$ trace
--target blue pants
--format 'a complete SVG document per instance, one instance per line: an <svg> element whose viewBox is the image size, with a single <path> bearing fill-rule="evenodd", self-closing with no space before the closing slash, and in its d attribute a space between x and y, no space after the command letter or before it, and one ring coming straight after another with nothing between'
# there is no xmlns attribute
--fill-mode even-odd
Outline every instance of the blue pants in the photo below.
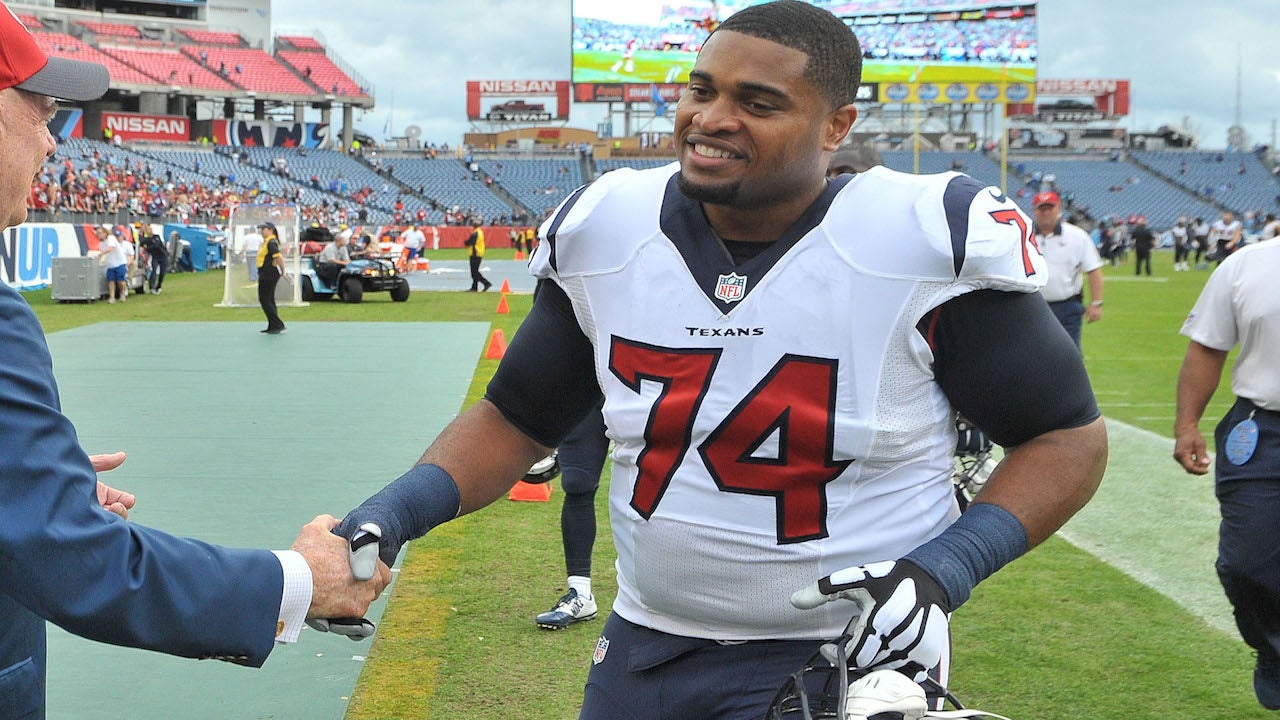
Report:
<svg viewBox="0 0 1280 720"><path fill-rule="evenodd" d="M1084 310L1082 301L1078 299L1070 299L1068 300L1048 303L1051 310L1079 349L1081 346L1082 321Z"/></svg>
<svg viewBox="0 0 1280 720"><path fill-rule="evenodd" d="M561 485L565 495L561 516L562 537L567 575L590 577L592 551L596 534L596 522L594 502L609 445L601 410L597 408L573 429L558 448L558 459L561 465Z"/></svg>
<svg viewBox="0 0 1280 720"><path fill-rule="evenodd" d="M757 641L724 646L715 641L671 635L642 627L611 614L594 651L579 720L760 720L779 689L793 672L798 671L817 649L821 641Z"/></svg>
<svg viewBox="0 0 1280 720"><path fill-rule="evenodd" d="M1242 637L1264 659L1280 662L1280 413L1257 409L1253 418L1259 427L1258 445L1251 459L1238 467L1227 460L1224 445L1228 432L1256 409L1251 402L1240 398L1216 428L1215 490L1222 514L1216 570L1225 592L1233 607L1234 616Z"/></svg>

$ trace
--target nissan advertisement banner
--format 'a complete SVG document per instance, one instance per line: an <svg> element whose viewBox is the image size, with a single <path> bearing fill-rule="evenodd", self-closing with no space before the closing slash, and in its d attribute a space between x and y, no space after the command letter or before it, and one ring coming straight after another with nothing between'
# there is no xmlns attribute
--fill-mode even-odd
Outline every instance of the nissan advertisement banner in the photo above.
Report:
<svg viewBox="0 0 1280 720"><path fill-rule="evenodd" d="M486 120L496 122L545 122L554 119L568 119L570 107L570 82L558 80L467 80L466 99L467 117L471 120ZM554 100L554 108L548 108L548 100Z"/></svg>
<svg viewBox="0 0 1280 720"><path fill-rule="evenodd" d="M150 115L103 111L102 116L103 136L118 136L125 141L134 141L139 140L169 142L189 142L191 138L190 119L182 116Z"/></svg>

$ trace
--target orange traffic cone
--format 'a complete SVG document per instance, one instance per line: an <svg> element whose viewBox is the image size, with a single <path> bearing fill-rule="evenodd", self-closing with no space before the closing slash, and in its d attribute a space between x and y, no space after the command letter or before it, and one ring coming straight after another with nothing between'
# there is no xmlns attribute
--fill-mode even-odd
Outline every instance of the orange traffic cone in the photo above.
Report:
<svg viewBox="0 0 1280 720"><path fill-rule="evenodd" d="M494 329L491 336L485 355L485 359L500 359L504 356L507 345L502 329Z"/></svg>
<svg viewBox="0 0 1280 720"><path fill-rule="evenodd" d="M500 293L504 295L512 293L508 278L507 280L505 277L500 288Z"/></svg>
<svg viewBox="0 0 1280 720"><path fill-rule="evenodd" d="M514 260L525 260L525 254L522 250L516 249L514 256Z"/></svg>
<svg viewBox="0 0 1280 720"><path fill-rule="evenodd" d="M522 481L518 481L513 487L509 494L508 499L512 501L548 502L552 493L551 482L534 484Z"/></svg>
<svg viewBox="0 0 1280 720"><path fill-rule="evenodd" d="M496 314L509 314L509 308L506 296L505 294L501 295L499 303L496 310Z"/></svg>

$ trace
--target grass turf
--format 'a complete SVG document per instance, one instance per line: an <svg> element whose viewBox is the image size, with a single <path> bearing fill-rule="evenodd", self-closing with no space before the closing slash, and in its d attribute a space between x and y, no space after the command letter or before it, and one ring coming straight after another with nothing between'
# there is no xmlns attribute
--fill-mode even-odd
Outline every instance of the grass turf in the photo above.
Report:
<svg viewBox="0 0 1280 720"><path fill-rule="evenodd" d="M444 527L410 546L347 714L353 720L404 718L492 719L498 716L544 720L575 717L599 626L616 591L604 490L596 497L600 530L595 548L594 587L601 605L600 619L559 632L539 631L531 620L562 594L564 578L558 521L562 493L556 491L550 503L499 503ZM954 617L955 658L951 688L971 706L991 709L1017 720L1124 717L1139 720L1178 717L1206 720L1268 717L1249 691L1250 653L1237 637L1215 630L1170 600L1056 537L984 583ZM1176 333L1208 273L1170 273L1170 255L1157 252L1157 280L1132 279L1130 266L1109 267L1104 320L1085 329L1085 356L1102 411L1108 416L1169 437L1177 371L1187 342ZM164 295L132 299L126 305L61 305L50 300L47 290L26 294L48 332L105 320L261 320L260 311L212 308L222 294L221 272L170 277ZM511 296L509 315L494 315L495 295L415 292L407 304L376 296L359 305L325 303L283 311L286 323L314 320L390 321L489 320L510 339L529 306L529 296ZM498 363L480 358L467 403L478 399ZM1230 402L1230 390L1220 389L1205 415L1205 435Z"/></svg>

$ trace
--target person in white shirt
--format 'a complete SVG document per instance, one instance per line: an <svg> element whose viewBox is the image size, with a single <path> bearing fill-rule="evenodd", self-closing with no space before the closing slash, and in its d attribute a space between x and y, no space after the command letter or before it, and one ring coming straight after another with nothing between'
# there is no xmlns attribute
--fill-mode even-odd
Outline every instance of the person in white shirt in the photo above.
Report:
<svg viewBox="0 0 1280 720"><path fill-rule="evenodd" d="M1280 235L1280 221L1274 213L1268 213L1265 219L1266 221L1261 231L1259 239L1263 241L1273 239Z"/></svg>
<svg viewBox="0 0 1280 720"><path fill-rule="evenodd" d="M121 241L116 233L109 233L100 239L99 250L100 263L106 266L107 291L109 303L116 303L118 298L122 303L127 297L127 289L128 257Z"/></svg>
<svg viewBox="0 0 1280 720"><path fill-rule="evenodd" d="M1079 227L1061 220L1061 200L1057 193L1050 191L1037 194L1033 199L1036 243L1043 254L1047 265L1047 281L1041 292L1054 314L1077 346L1081 348L1082 319L1091 324L1101 319L1103 306L1103 289L1102 260L1088 233ZM1089 305L1084 304L1083 287L1086 276L1089 284Z"/></svg>
<svg viewBox="0 0 1280 720"><path fill-rule="evenodd" d="M1174 227L1169 230L1174 244L1175 256L1174 271L1187 271L1191 269L1188 260L1190 249L1189 234L1185 217L1179 217L1175 223Z"/></svg>
<svg viewBox="0 0 1280 720"><path fill-rule="evenodd" d="M1225 258L1239 246L1243 231L1243 224L1235 218L1231 211L1225 211L1219 220L1215 221L1210 227L1209 236L1209 245L1219 266Z"/></svg>
<svg viewBox="0 0 1280 720"><path fill-rule="evenodd" d="M414 226L410 226L401 234L401 238L408 253L407 260L408 266L412 267L413 261L420 256L424 247L426 240L425 235L420 228Z"/></svg>
<svg viewBox="0 0 1280 720"><path fill-rule="evenodd" d="M1218 387L1229 351L1239 345L1230 383L1236 402L1216 427L1214 467L1221 514L1219 552L1215 565L1243 640L1258 654L1252 680L1257 700L1267 709L1280 711L1280 561L1280 387L1280 293L1275 292L1275 278L1280 275L1280 240L1273 239L1244 247L1223 260L1210 277L1180 332L1190 340L1178 380L1174 457L1189 474L1207 475L1211 457L1198 427L1208 403Z"/></svg>

